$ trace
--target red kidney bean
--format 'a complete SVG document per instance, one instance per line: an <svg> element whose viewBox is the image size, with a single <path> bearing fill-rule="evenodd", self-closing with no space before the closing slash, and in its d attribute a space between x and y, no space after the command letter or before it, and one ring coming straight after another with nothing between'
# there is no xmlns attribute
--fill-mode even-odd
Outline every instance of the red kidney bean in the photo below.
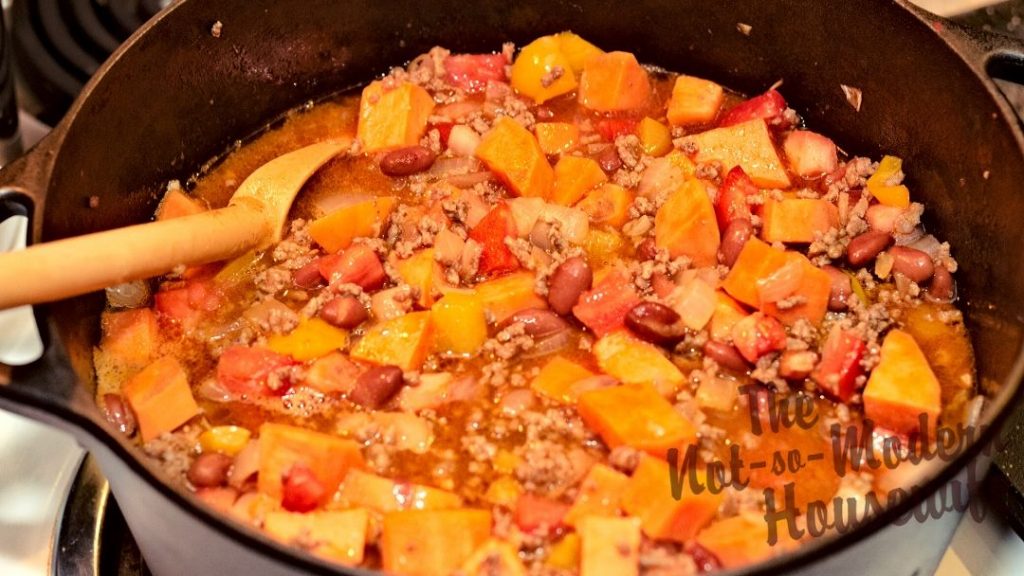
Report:
<svg viewBox="0 0 1024 576"><path fill-rule="evenodd" d="M608 173L614 173L622 167L622 161L615 147L613 146L609 146L597 155L596 159L602 170Z"/></svg>
<svg viewBox="0 0 1024 576"><path fill-rule="evenodd" d="M103 406L105 415L108 422L115 426L119 431L127 436L133 436L137 426L135 417L133 412L121 395L111 393L103 395Z"/></svg>
<svg viewBox="0 0 1024 576"><path fill-rule="evenodd" d="M582 293L591 288L593 279L592 271L586 260L577 256L569 258L557 267L548 280L548 294L547 299L550 306L556 313L564 315L570 313Z"/></svg>
<svg viewBox="0 0 1024 576"><path fill-rule="evenodd" d="M850 264L856 267L861 267L873 260L893 242L893 237L889 233L878 231L868 231L853 238L849 243L847 249L847 259Z"/></svg>
<svg viewBox="0 0 1024 576"><path fill-rule="evenodd" d="M333 299L324 305L319 314L321 318L330 324L340 328L349 329L354 328L369 318L369 314L366 309L357 298L350 296L343 296Z"/></svg>
<svg viewBox="0 0 1024 576"><path fill-rule="evenodd" d="M436 157L434 151L422 146L410 146L403 148L397 149L386 154L380 161L381 172L388 176L395 177L402 177L418 173L430 168Z"/></svg>
<svg viewBox="0 0 1024 576"><path fill-rule="evenodd" d="M831 282L831 288L828 306L829 310L836 311L842 311L847 309L849 300L853 293L851 280L849 276L833 266L825 266L821 268L829 275Z"/></svg>
<svg viewBox="0 0 1024 576"><path fill-rule="evenodd" d="M557 314L549 310L537 308L531 308L516 312L500 324L498 328L502 330L515 323L523 324L525 333L536 339L546 338L569 328L569 324Z"/></svg>
<svg viewBox="0 0 1024 576"><path fill-rule="evenodd" d="M674 310L666 305L655 302L645 301L635 306L627 313L624 324L638 336L643 339L656 344L669 345L679 342L685 336L685 326L681 321L680 315Z"/></svg>
<svg viewBox="0 0 1024 576"><path fill-rule="evenodd" d="M719 570L722 566L717 556L698 544L692 544L688 551L696 566L697 571L702 574Z"/></svg>
<svg viewBox="0 0 1024 576"><path fill-rule="evenodd" d="M657 248L656 241L652 238L646 238L636 247L636 257L641 260L652 260L656 258L657 254Z"/></svg>
<svg viewBox="0 0 1024 576"><path fill-rule="evenodd" d="M893 271L902 274L911 280L918 283L922 283L932 278L935 268L930 255L920 250L903 246L896 246L891 248L888 252L893 259Z"/></svg>
<svg viewBox="0 0 1024 576"><path fill-rule="evenodd" d="M945 266L935 266L933 277L928 287L926 295L927 299L934 302L949 302L953 300L955 293L955 285L952 275Z"/></svg>
<svg viewBox="0 0 1024 576"><path fill-rule="evenodd" d="M817 362L817 353L810 351L786 351L781 355L779 363L779 375L783 378L789 380L802 380L808 377L813 370Z"/></svg>
<svg viewBox="0 0 1024 576"><path fill-rule="evenodd" d="M555 115L554 111L550 108L546 106L539 106L535 109L534 116L539 120L548 120L553 119Z"/></svg>
<svg viewBox="0 0 1024 576"><path fill-rule="evenodd" d="M319 263L318 258L293 272L293 283L298 287L304 289L315 289L323 284L322 277L319 270Z"/></svg>
<svg viewBox="0 0 1024 576"><path fill-rule="evenodd" d="M703 346L703 351L705 355L715 361L721 367L736 372L745 373L750 366L734 346L726 343L710 340Z"/></svg>
<svg viewBox="0 0 1024 576"><path fill-rule="evenodd" d="M753 236L753 227L749 220L742 218L736 218L729 222L723 234L718 255L718 259L720 263L731 267L735 262L747 241Z"/></svg>
<svg viewBox="0 0 1024 576"><path fill-rule="evenodd" d="M399 392L404 383L402 370L398 367L393 365L385 365L381 366L374 366L359 376L352 390L348 395L349 400L357 404L373 409L379 408Z"/></svg>
<svg viewBox="0 0 1024 576"><path fill-rule="evenodd" d="M186 474L188 481L197 488L205 488L222 486L226 484L229 472L234 460L229 456L215 452L208 452L200 455L192 464Z"/></svg>

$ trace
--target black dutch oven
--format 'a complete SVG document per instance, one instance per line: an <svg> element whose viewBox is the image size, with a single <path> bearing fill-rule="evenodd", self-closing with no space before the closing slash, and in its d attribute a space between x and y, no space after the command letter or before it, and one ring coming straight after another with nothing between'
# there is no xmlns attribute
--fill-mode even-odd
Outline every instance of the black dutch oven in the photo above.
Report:
<svg viewBox="0 0 1024 576"><path fill-rule="evenodd" d="M159 15L135 34L94 77L59 126L28 155L0 172L0 217L30 215L34 243L146 221L154 211L160 182L188 177L205 162L291 108L361 84L437 44L462 52L492 51L507 39L522 44L540 35L571 29L605 48L633 51L642 61L704 77L753 94L783 78L785 96L812 127L830 134L849 154L897 154L910 166L910 186L928 204L927 224L950 241L962 269L957 275L976 351L979 380L991 399L983 416L988 431L905 502L846 535L814 541L793 554L743 571L749 574L802 573L915 575L933 573L961 516L953 512L923 524L894 522L929 496L989 464L983 449L1010 409L1024 370L1024 276L1019 268L1024 249L1024 140L1018 120L991 80L990 73L1013 75L1024 71L1024 50L1009 40L969 35L952 24L896 1L520 0L512 2L384 0L183 0ZM94 294L35 308L47 349L39 361L12 370L10 383L0 385L0 406L68 430L96 456L154 574L355 574L278 543L218 515L163 479L162 473L107 424L94 403L91 352L96 339L103 295ZM862 89L864 102L858 112L845 99L841 84ZM210 30L216 21L224 23L218 38Z"/></svg>

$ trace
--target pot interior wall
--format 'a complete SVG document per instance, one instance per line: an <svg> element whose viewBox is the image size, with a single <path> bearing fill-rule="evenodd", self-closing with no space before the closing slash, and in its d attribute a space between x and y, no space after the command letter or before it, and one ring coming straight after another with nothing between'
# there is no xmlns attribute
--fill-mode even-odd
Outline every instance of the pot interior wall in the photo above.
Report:
<svg viewBox="0 0 1024 576"><path fill-rule="evenodd" d="M1024 176L1020 150L993 97L939 37L898 5L878 0L867 2L605 1L524 0L499 3L441 0L427 4L410 0L274 0L186 0L162 18L112 66L75 110L56 160L43 225L43 238L52 239L146 220L155 208L159 187L170 178L187 178L202 164L288 109L362 82L440 43L458 51L492 51L508 40L522 43L542 34L572 29L604 48L634 51L642 61L708 78L752 94L780 80L792 106L803 113L809 126L829 133L850 154L903 156L912 191L929 205L929 224L951 243L962 268L957 277L970 308L982 377L992 382L1004 381L1021 346L1020 311L1024 296L1024 276L1014 269L1024 249L1024 198L1017 189ZM91 297L54 306L80 376L89 381L89 354L101 298ZM840 84L861 88L864 103L858 113L846 101ZM219 39L209 31L216 20L224 23ZM89 196L99 197L99 208L87 209ZM752 26L748 36L738 31L738 22Z"/></svg>

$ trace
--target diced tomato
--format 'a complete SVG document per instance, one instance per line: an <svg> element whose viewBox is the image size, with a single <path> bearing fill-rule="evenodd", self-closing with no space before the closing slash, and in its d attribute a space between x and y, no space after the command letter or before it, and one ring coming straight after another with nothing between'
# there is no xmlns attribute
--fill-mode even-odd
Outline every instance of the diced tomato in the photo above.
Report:
<svg viewBox="0 0 1024 576"><path fill-rule="evenodd" d="M608 118L597 121L596 125L596 129L603 139L613 142L620 136L634 134L637 132L638 120L627 118Z"/></svg>
<svg viewBox="0 0 1024 576"><path fill-rule="evenodd" d="M443 122L431 125L431 128L439 130L440 141L443 147L447 147L449 139L454 123L452 122Z"/></svg>
<svg viewBox="0 0 1024 576"><path fill-rule="evenodd" d="M217 368L217 380L231 392L238 394L259 395L281 394L287 389L288 385L283 385L273 390L267 386L268 378L271 373L295 363L291 358L263 348L253 348L245 346L232 346L224 351L218 361Z"/></svg>
<svg viewBox="0 0 1024 576"><path fill-rule="evenodd" d="M326 489L308 466L297 462L282 476L282 507L287 511L302 513L309 512L317 508L326 494Z"/></svg>
<svg viewBox="0 0 1024 576"><path fill-rule="evenodd" d="M856 379L863 373L861 364L867 345L856 330L842 328L835 326L828 335L821 352L821 359L810 376L822 389L832 397L844 402L849 401L857 391Z"/></svg>
<svg viewBox="0 0 1024 576"><path fill-rule="evenodd" d="M838 167L837 147L831 139L817 133L805 130L798 130L790 133L784 141L783 148L792 171L804 178L817 178L836 171Z"/></svg>
<svg viewBox="0 0 1024 576"><path fill-rule="evenodd" d="M771 126L781 123L783 113L787 106L785 100L777 90L771 89L765 93L745 101L730 109L722 118L719 125L724 127L738 124L755 119L765 119Z"/></svg>
<svg viewBox="0 0 1024 576"><path fill-rule="evenodd" d="M154 297L156 311L163 317L181 326L184 330L189 331L196 327L200 321L203 313L215 310L221 305L221 298L210 280L189 280L182 287L158 291Z"/></svg>
<svg viewBox="0 0 1024 576"><path fill-rule="evenodd" d="M450 83L470 93L484 92L489 81L507 82L506 69L508 62L507 58L501 54L461 54L448 56L443 63Z"/></svg>
<svg viewBox="0 0 1024 576"><path fill-rule="evenodd" d="M338 254L329 255L321 258L318 262L320 274L329 282L358 284L365 290L375 290L383 285L385 278L385 272L380 260L372 248L364 244L355 244Z"/></svg>
<svg viewBox="0 0 1024 576"><path fill-rule="evenodd" d="M505 237L514 237L517 233L514 219L510 208L504 203L500 203L487 214L469 233L469 237L479 243L482 249L478 270L478 274L485 277L493 277L519 269L520 264L518 260L505 244Z"/></svg>
<svg viewBox="0 0 1024 576"><path fill-rule="evenodd" d="M770 352L782 350L786 347L786 333L781 323L774 318L759 312L756 312L736 322L732 330L733 343L742 356L749 362L754 363L762 356Z"/></svg>
<svg viewBox="0 0 1024 576"><path fill-rule="evenodd" d="M716 199L715 208L719 229L724 231L730 222L735 219L742 219L751 220L751 211L746 197L760 194L760 191L741 167L737 165L727 173L720 188Z"/></svg>
<svg viewBox="0 0 1024 576"><path fill-rule="evenodd" d="M629 311L641 301L634 288L630 277L625 271L615 270L606 275L593 289L582 294L577 305L573 307L573 314L585 325L599 337L625 327L625 318Z"/></svg>
<svg viewBox="0 0 1024 576"><path fill-rule="evenodd" d="M545 530L554 530L562 526L564 517L569 509L568 505L546 498L529 494L523 494L517 500L514 515L514 520L519 529L525 532L534 533Z"/></svg>

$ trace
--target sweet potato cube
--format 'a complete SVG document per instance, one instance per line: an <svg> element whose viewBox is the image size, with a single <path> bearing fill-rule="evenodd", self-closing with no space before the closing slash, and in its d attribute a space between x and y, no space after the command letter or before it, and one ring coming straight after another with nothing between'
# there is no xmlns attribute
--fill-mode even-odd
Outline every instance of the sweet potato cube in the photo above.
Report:
<svg viewBox="0 0 1024 576"><path fill-rule="evenodd" d="M768 276L785 265L789 260L789 253L777 249L756 238L751 238L745 244L732 268L722 284L725 291L735 299L750 306L756 307L760 306L760 298L757 287L757 281Z"/></svg>
<svg viewBox="0 0 1024 576"><path fill-rule="evenodd" d="M401 389L398 395L398 406L404 412L417 413L423 410L434 409L462 397L455 394L462 391L461 384L468 382L475 382L475 380L462 380L456 381L451 373L447 372L420 374L420 381L417 386L406 386ZM464 391L472 396L472 389L467 387Z"/></svg>
<svg viewBox="0 0 1024 576"><path fill-rule="evenodd" d="M640 109L647 104L651 90L648 74L631 53L616 51L593 56L585 62L579 83L578 100L586 108L600 112L616 112Z"/></svg>
<svg viewBox="0 0 1024 576"><path fill-rule="evenodd" d="M341 208L310 223L308 230L312 239L329 253L334 253L349 247L354 239L360 237L378 237L396 202L395 197L380 197L357 203Z"/></svg>
<svg viewBox="0 0 1024 576"><path fill-rule="evenodd" d="M555 179L550 201L565 206L572 206L589 191L607 181L607 176L596 161L590 158L574 156L562 156L555 165L554 170Z"/></svg>
<svg viewBox="0 0 1024 576"><path fill-rule="evenodd" d="M309 547L313 553L352 567L363 562L369 519L369 515L365 509L358 508L343 511L324 511L308 513L295 513L283 511L273 511L267 514L264 523L264 530L272 537L287 544L301 544Z"/></svg>
<svg viewBox="0 0 1024 576"><path fill-rule="evenodd" d="M578 494L572 506L564 517L565 524L573 526L584 517L593 515L617 517L620 513L622 496L630 478L604 464L599 463L592 466L586 477L581 481Z"/></svg>
<svg viewBox="0 0 1024 576"><path fill-rule="evenodd" d="M494 323L500 323L513 314L519 311L530 308L546 308L547 304L545 300L536 294L534 289L535 283L535 275L531 272L524 271L511 274L481 283L476 286L476 293L484 307L494 318Z"/></svg>
<svg viewBox="0 0 1024 576"><path fill-rule="evenodd" d="M838 209L831 203L822 199L788 198L781 200L766 199L763 206L763 225L760 237L767 242L810 243L839 223Z"/></svg>
<svg viewBox="0 0 1024 576"><path fill-rule="evenodd" d="M791 325L800 319L804 319L816 325L820 324L828 310L828 302L831 292L831 280L827 272L815 266L803 254L790 253L790 259L799 261L803 269L801 279L798 287L793 293L792 297L799 299L800 303L785 309L779 307L777 303L766 303L761 308L763 312L778 319L787 325Z"/></svg>
<svg viewBox="0 0 1024 576"><path fill-rule="evenodd" d="M667 249L672 257L688 256L696 267L717 265L717 256L720 243L720 235L714 209L704 184L697 179L689 179L680 188L670 194L655 216L655 241L657 246Z"/></svg>
<svg viewBox="0 0 1024 576"><path fill-rule="evenodd" d="M688 180L695 176L696 166L691 159L679 150L674 150L663 156L652 161L644 172L638 186L638 195L652 200L664 191L673 191L678 189Z"/></svg>
<svg viewBox="0 0 1024 576"><path fill-rule="evenodd" d="M779 539L775 547L768 544L768 527L763 515L750 513L742 514L716 521L699 533L696 538L697 543L716 557L723 568L728 569L748 566L793 548L796 543L789 539L784 524L780 524Z"/></svg>
<svg viewBox="0 0 1024 576"><path fill-rule="evenodd" d="M177 428L199 413L199 408L194 399L185 370L177 359L171 356L166 356L149 365L130 379L123 387L123 393L134 412L143 442L147 442Z"/></svg>
<svg viewBox="0 0 1024 576"><path fill-rule="evenodd" d="M710 523L715 517L719 507L725 498L725 493L712 494L706 487L706 474L703 470L696 473L697 479L706 488L699 494L695 494L690 486L689 471L679 470L681 485L680 500L673 497L669 464L664 461L644 455L620 496L625 513L640 519L644 534L653 539L685 542L693 538L699 530Z"/></svg>
<svg viewBox="0 0 1024 576"><path fill-rule="evenodd" d="M826 313L831 286L831 282L827 273L816 267L801 254L777 250L759 239L751 238L745 245L731 271L722 284L723 288L733 297L741 302L755 307L789 325L800 319L805 319L815 324L820 323ZM774 302L762 305L758 282L769 277L774 273L793 261L797 262L802 271L799 286L791 295L802 301L790 308L782 309Z"/></svg>
<svg viewBox="0 0 1024 576"><path fill-rule="evenodd" d="M491 532L491 511L472 509L458 510L410 510L387 513L384 518L380 548L384 571L412 576L448 576L468 560L475 550L489 539Z"/></svg>
<svg viewBox="0 0 1024 576"><path fill-rule="evenodd" d="M878 425L902 434L910 435L919 432L919 419L922 414L927 417L927 425L933 430L942 409L940 384L923 352L911 334L897 329L889 332L883 341L878 364L871 373L863 392L865 414Z"/></svg>
<svg viewBox="0 0 1024 576"><path fill-rule="evenodd" d="M605 53L601 49L573 32L568 31L553 35L558 39L560 51L568 60L572 70L577 74L581 73L586 62L588 60L594 56Z"/></svg>
<svg viewBox="0 0 1024 576"><path fill-rule="evenodd" d="M197 200L191 197L179 188L167 190L156 211L155 218L159 221L190 215L197 214L206 211L206 207Z"/></svg>
<svg viewBox="0 0 1024 576"><path fill-rule="evenodd" d="M733 327L738 321L746 317L749 313L735 300L720 290L716 292L716 307L709 324L709 331L711 339L720 342L727 342L730 340Z"/></svg>
<svg viewBox="0 0 1024 576"><path fill-rule="evenodd" d="M738 165L742 167L756 185L763 188L779 188L784 189L790 187L790 180L776 150L766 123L764 119L756 119L731 126L718 128L691 136L698 149L695 159L698 163L702 162L717 161L721 162L726 172Z"/></svg>
<svg viewBox="0 0 1024 576"><path fill-rule="evenodd" d="M104 365L122 376L127 376L147 366L156 356L160 342L159 327L153 310L149 308L138 308L118 312L104 311L101 316L102 337L99 346L99 356L102 356Z"/></svg>
<svg viewBox="0 0 1024 576"><path fill-rule="evenodd" d="M507 541L494 538L490 538L469 557L457 573L469 576L485 576L489 575L504 576L526 576L526 570L518 555L518 547Z"/></svg>
<svg viewBox="0 0 1024 576"><path fill-rule="evenodd" d="M700 277L694 276L679 283L678 287L673 288L667 299L669 304L680 316L684 324L692 330L697 331L702 330L708 323L714 315L718 301L718 294L713 286Z"/></svg>
<svg viewBox="0 0 1024 576"><path fill-rule="evenodd" d="M537 393L554 401L566 404L575 404L581 391L572 387L576 383L594 376L595 374L582 366L559 355L552 358L545 364L531 382L530 386Z"/></svg>
<svg viewBox="0 0 1024 576"><path fill-rule="evenodd" d="M710 123L716 118L724 100L724 89L719 85L711 81L690 76L682 75L676 79L668 105L667 116L670 123L674 126L681 126Z"/></svg>
<svg viewBox="0 0 1024 576"><path fill-rule="evenodd" d="M544 122L535 124L534 131L539 145L544 154L551 156L567 152L575 147L579 140L579 129L576 124L569 122Z"/></svg>
<svg viewBox="0 0 1024 576"><path fill-rule="evenodd" d="M362 338L355 345L349 354L354 358L380 364L389 364L397 366L406 371L418 371L433 345L433 334L434 330L429 311L408 313L374 325L368 329Z"/></svg>
<svg viewBox="0 0 1024 576"><path fill-rule="evenodd" d="M645 117L639 123L637 129L637 134L640 140L641 147L645 154L656 157L662 156L668 153L672 150L672 143L671 132L668 126L649 117Z"/></svg>
<svg viewBox="0 0 1024 576"><path fill-rule="evenodd" d="M435 330L435 349L445 354L462 355L474 355L487 339L487 327L483 304L475 292L450 291L433 305L431 312Z"/></svg>
<svg viewBox="0 0 1024 576"><path fill-rule="evenodd" d="M348 473L341 488L341 497L348 505L367 508L384 513L405 510L455 509L461 507L462 501L460 497L448 491L417 484L397 481L357 469L352 469Z"/></svg>
<svg viewBox="0 0 1024 576"><path fill-rule="evenodd" d="M629 219L629 209L633 202L634 196L633 192L622 186L608 182L587 193L575 206L586 213L591 223L599 225L605 225L615 228L621 228Z"/></svg>
<svg viewBox="0 0 1024 576"><path fill-rule="evenodd" d="M434 100L425 89L410 82L403 82L389 90L383 81L374 81L364 88L360 101L357 137L362 145L362 150L367 153L418 144L426 129L429 117L434 108Z"/></svg>
<svg viewBox="0 0 1024 576"><path fill-rule="evenodd" d="M439 264L434 260L434 249L430 248L417 251L410 257L396 262L395 267L401 279L418 293L417 304L423 308L429 308L433 305L436 282L442 277Z"/></svg>
<svg viewBox="0 0 1024 576"><path fill-rule="evenodd" d="M293 426L265 422L259 429L259 446L258 491L279 501L282 495L282 479L296 465L306 466L326 490L325 501L332 497L350 469L363 467L364 463L359 444L354 441Z"/></svg>
<svg viewBox="0 0 1024 576"><path fill-rule="evenodd" d="M634 288L629 274L617 268L600 277L599 273L594 280L594 287L589 291L583 293L573 310L573 314L598 337L623 328L626 314L641 300Z"/></svg>
<svg viewBox="0 0 1024 576"><path fill-rule="evenodd" d="M348 331L337 328L318 318L303 319L296 328L286 335L275 335L268 338L267 346L270 350L276 353L289 356L301 362L319 358L345 347L348 342Z"/></svg>
<svg viewBox="0 0 1024 576"><path fill-rule="evenodd" d="M639 550L641 539L640 521L635 518L615 518L596 516L589 516L582 519L577 526L581 541L580 558L580 576L636 576L639 572Z"/></svg>
<svg viewBox="0 0 1024 576"><path fill-rule="evenodd" d="M593 352L600 368L606 373L626 384L650 384L663 396L673 395L686 379L680 370L664 354L658 347L634 337L627 330L613 332L602 337L593 345Z"/></svg>
<svg viewBox="0 0 1024 576"><path fill-rule="evenodd" d="M663 458L668 449L674 447L683 450L697 439L697 429L650 385L623 385L589 391L580 396L578 402L579 414L588 427L597 432L610 448L626 445Z"/></svg>
<svg viewBox="0 0 1024 576"><path fill-rule="evenodd" d="M505 183L512 193L518 196L548 197L554 182L554 172L536 138L524 127L510 118L503 116L496 121L491 130L484 135L474 154Z"/></svg>

